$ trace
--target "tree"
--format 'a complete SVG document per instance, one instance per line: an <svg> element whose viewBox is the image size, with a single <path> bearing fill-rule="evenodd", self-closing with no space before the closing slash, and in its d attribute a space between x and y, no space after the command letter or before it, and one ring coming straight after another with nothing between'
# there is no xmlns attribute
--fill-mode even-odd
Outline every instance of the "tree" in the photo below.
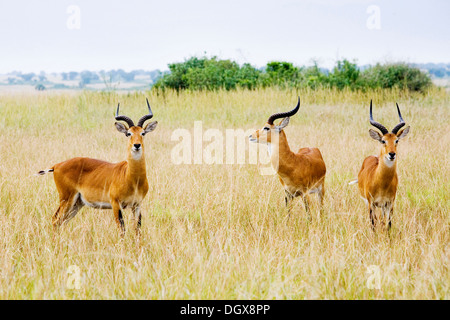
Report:
<svg viewBox="0 0 450 320"><path fill-rule="evenodd" d="M422 92L433 85L430 76L426 73L416 68L410 66L405 63L396 63L394 64L390 64L382 65L378 64L365 70L362 76L365 87L376 88L392 88L396 87L402 89L407 89L411 91L418 91Z"/></svg>
<svg viewBox="0 0 450 320"><path fill-rule="evenodd" d="M300 73L300 69L296 67L291 63L287 62L282 62L272 61L267 64L266 71L268 75L270 84L279 86L284 87L294 87L298 85L301 78Z"/></svg>
<svg viewBox="0 0 450 320"><path fill-rule="evenodd" d="M72 71L68 73L68 79L71 80L75 80L78 75L78 73L73 71Z"/></svg>
<svg viewBox="0 0 450 320"><path fill-rule="evenodd" d="M47 88L42 84L37 84L35 87L36 90L41 91L43 91Z"/></svg>
<svg viewBox="0 0 450 320"><path fill-rule="evenodd" d="M99 80L99 76L95 73L90 71L82 71L80 74L81 78L80 87L84 87L85 85L93 82Z"/></svg>
<svg viewBox="0 0 450 320"><path fill-rule="evenodd" d="M337 65L334 67L333 72L329 74L329 80L330 86L335 87L339 89L342 89L346 87L353 89L357 88L358 84L357 84L360 74L360 72L356 64L357 63L352 63L345 59L341 61L337 61Z"/></svg>
<svg viewBox="0 0 450 320"><path fill-rule="evenodd" d="M254 88L258 85L260 71L256 69L249 64L244 64L241 68L237 62L229 60L218 60L217 57L208 58L204 57L201 58L193 57L182 63L169 64L170 73L161 75L155 84L155 88L172 88L178 90L186 89L201 90L216 90L222 88L227 90L236 89L237 87Z"/></svg>
<svg viewBox="0 0 450 320"><path fill-rule="evenodd" d="M32 81L30 80L36 75L33 73L28 73L26 74L20 74L20 77L26 82Z"/></svg>

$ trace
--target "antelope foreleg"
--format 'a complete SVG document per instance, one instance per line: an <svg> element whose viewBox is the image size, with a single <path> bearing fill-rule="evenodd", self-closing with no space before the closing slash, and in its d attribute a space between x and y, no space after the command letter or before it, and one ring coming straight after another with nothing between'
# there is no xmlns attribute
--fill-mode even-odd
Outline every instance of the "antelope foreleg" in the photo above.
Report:
<svg viewBox="0 0 450 320"><path fill-rule="evenodd" d="M135 220L136 224L135 228L137 236L138 235L140 235L141 222L142 216L141 212L140 207L139 205L136 205L132 207L133 219Z"/></svg>
<svg viewBox="0 0 450 320"><path fill-rule="evenodd" d="M124 237L125 233L125 228L122 211L124 211L123 210L120 205L117 201L112 201L111 203L112 205L114 216L116 223L121 233L121 237Z"/></svg>
<svg viewBox="0 0 450 320"><path fill-rule="evenodd" d="M393 214L393 204L392 204L389 211L388 218L388 231L392 230L391 229L391 221Z"/></svg>
<svg viewBox="0 0 450 320"><path fill-rule="evenodd" d="M376 221L376 219L374 209L371 204L370 202L368 206L369 211L369 215L371 220L372 226L372 230L375 231Z"/></svg>

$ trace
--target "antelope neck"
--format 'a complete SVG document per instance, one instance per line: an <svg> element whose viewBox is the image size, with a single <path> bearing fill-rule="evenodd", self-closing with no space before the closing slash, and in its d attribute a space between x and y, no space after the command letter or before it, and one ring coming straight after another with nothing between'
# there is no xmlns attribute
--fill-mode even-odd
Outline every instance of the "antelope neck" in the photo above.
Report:
<svg viewBox="0 0 450 320"><path fill-rule="evenodd" d="M127 160L128 165L127 170L127 176L132 177L137 177L142 175L146 176L146 166L144 154L144 150L142 148L142 154L140 159L139 160L135 160L131 154L131 151L128 155Z"/></svg>
<svg viewBox="0 0 450 320"><path fill-rule="evenodd" d="M282 130L279 134L279 136L278 143L270 143L271 153L271 159L272 163L277 162L278 164L278 168L282 166L284 161L286 161L293 153L290 148L285 134ZM279 156L282 155L284 156Z"/></svg>
<svg viewBox="0 0 450 320"><path fill-rule="evenodd" d="M394 160L392 166L389 166L385 163L386 159L385 160L386 155L381 153L380 152L378 166L376 170L376 174L377 178L382 180L385 181L391 181L394 176L395 176L396 170L396 160Z"/></svg>

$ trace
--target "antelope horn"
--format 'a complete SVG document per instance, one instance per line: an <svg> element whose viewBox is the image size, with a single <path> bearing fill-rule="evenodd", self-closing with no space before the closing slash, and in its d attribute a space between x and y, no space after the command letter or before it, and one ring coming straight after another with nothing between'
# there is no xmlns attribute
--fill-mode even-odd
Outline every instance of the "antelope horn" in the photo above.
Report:
<svg viewBox="0 0 450 320"><path fill-rule="evenodd" d="M397 108L399 117L400 123L395 126L392 130L393 135L394 134L398 134L397 133L401 127L402 128L405 124L405 122L402 117L398 104L396 103Z"/></svg>
<svg viewBox="0 0 450 320"><path fill-rule="evenodd" d="M146 115L141 118L138 122L137 126L139 127L143 127L144 122L152 118L153 116L153 114L149 103L147 98L146 97L147 107L148 105L149 114Z"/></svg>
<svg viewBox="0 0 450 320"><path fill-rule="evenodd" d="M295 108L290 111L286 112L276 113L270 116L268 120L267 121L268 124L273 125L274 120L281 118L290 117L294 115L298 112L300 105L300 97L298 97L298 103Z"/></svg>
<svg viewBox="0 0 450 320"><path fill-rule="evenodd" d="M370 124L377 128L381 131L383 135L388 133L388 130L381 124L373 120L372 111L372 101L371 99L370 106Z"/></svg>
<svg viewBox="0 0 450 320"><path fill-rule="evenodd" d="M115 119L119 121L121 120L126 122L129 126L129 127L133 127L134 125L133 121L128 117L127 116L121 115L119 117L119 108L120 104L119 102L117 109L115 117Z"/></svg>

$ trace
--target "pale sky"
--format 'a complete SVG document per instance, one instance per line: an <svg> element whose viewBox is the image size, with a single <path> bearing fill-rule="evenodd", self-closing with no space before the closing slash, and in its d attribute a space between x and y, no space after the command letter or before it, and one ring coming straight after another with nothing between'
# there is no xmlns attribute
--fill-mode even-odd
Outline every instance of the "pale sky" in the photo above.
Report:
<svg viewBox="0 0 450 320"><path fill-rule="evenodd" d="M355 59L359 65L390 61L450 63L450 1L443 0L411 1L301 0L261 1L231 0L148 1L128 0L44 0L34 1L16 0L0 2L0 74L15 70L25 72L65 72L70 71L124 69L166 70L169 62L180 62L193 55L215 55L223 59L230 59L260 67L273 60L292 62L297 65L310 65L314 58L322 67L332 67L337 59ZM79 9L79 15L67 11L72 5Z"/></svg>

